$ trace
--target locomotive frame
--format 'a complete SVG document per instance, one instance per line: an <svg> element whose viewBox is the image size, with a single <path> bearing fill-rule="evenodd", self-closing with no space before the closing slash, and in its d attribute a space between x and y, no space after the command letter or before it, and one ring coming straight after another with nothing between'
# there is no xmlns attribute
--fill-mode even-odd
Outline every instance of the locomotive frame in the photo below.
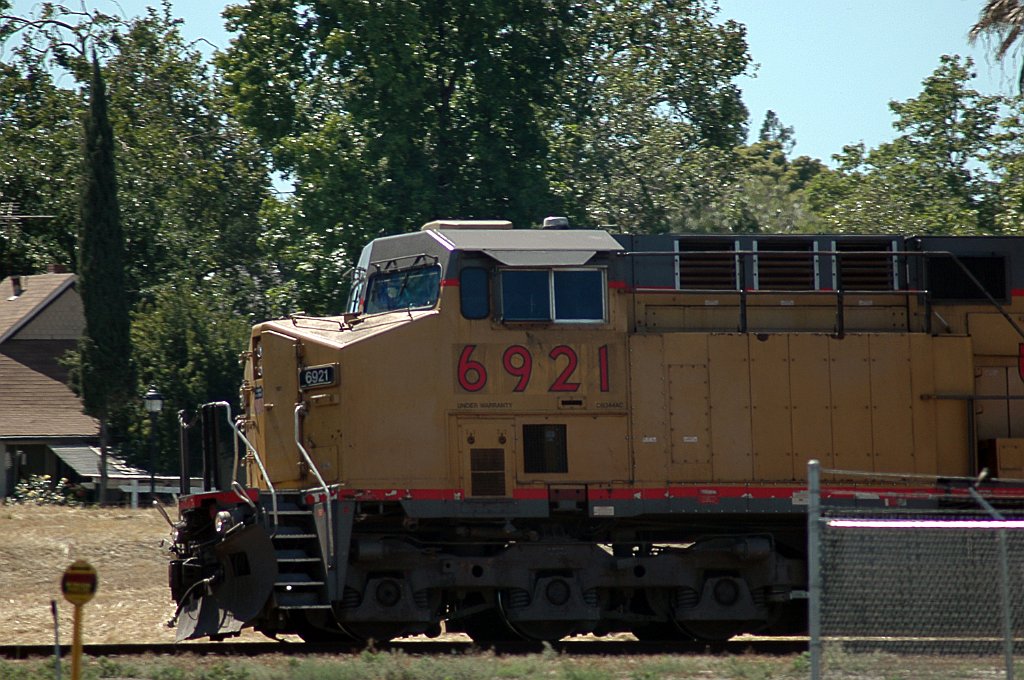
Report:
<svg viewBox="0 0 1024 680"><path fill-rule="evenodd" d="M722 639L744 632L788 635L806 626L806 460L817 457L828 468L880 473L877 481L836 473L827 483L826 504L933 507L970 504L966 480L987 467L996 478L1024 478L1024 363L1020 360L1024 302L1024 240L1010 237L614 235L599 230L513 229L508 222L437 221L414 233L376 239L363 250L348 312L335 317L294 316L254 326L237 419L224 402L203 407L204 493L188 494L188 454L183 452L182 492L169 571L180 639L231 636L249 625L267 634L295 633L309 640L378 640L457 629L482 642L628 631L643 640ZM233 431L236 453L227 467L217 450L217 428L225 421ZM994 482L984 491L996 505L1017 502L1016 485ZM246 483L234 480L241 459ZM886 473L911 473L900 482Z"/></svg>

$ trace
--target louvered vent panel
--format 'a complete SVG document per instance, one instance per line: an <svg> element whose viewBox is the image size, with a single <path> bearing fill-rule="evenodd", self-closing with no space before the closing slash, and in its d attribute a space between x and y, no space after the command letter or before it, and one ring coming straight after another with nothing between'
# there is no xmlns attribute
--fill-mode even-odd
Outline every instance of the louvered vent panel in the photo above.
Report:
<svg viewBox="0 0 1024 680"><path fill-rule="evenodd" d="M471 475L471 495L476 496L505 496L505 471L504 450L500 448L494 449L471 449L470 453Z"/></svg>
<svg viewBox="0 0 1024 680"><path fill-rule="evenodd" d="M736 268L736 257L732 254L733 244L719 241L680 241L679 246L679 289L699 290L703 289L720 290L735 290L737 285Z"/></svg>
<svg viewBox="0 0 1024 680"><path fill-rule="evenodd" d="M758 288L762 290L811 290L815 288L814 255L812 244L804 242L759 242L757 256Z"/></svg>
<svg viewBox="0 0 1024 680"><path fill-rule="evenodd" d="M892 244L888 242L876 243L841 242L836 244L836 251L878 251L877 255L873 253L850 255L842 255L839 264L841 287L845 290L892 290L894 280L893 267Z"/></svg>

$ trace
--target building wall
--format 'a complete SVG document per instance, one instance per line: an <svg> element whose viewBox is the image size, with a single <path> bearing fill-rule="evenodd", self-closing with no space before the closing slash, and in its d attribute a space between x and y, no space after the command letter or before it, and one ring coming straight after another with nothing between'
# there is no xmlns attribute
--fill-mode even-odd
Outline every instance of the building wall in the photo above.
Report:
<svg viewBox="0 0 1024 680"><path fill-rule="evenodd" d="M52 302L24 328L15 335L16 340L76 340L81 334L84 323L84 317L81 300L77 293L73 289L69 289Z"/></svg>

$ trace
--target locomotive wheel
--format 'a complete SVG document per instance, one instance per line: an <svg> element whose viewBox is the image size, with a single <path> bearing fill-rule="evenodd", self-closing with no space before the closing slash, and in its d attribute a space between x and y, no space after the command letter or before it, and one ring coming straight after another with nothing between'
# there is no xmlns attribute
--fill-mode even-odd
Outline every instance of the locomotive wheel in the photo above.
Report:
<svg viewBox="0 0 1024 680"><path fill-rule="evenodd" d="M634 626L631 631L636 638L642 642L688 642L693 641L694 637L688 633L684 632L671 622L653 622Z"/></svg>
<svg viewBox="0 0 1024 680"><path fill-rule="evenodd" d="M521 638L532 641L541 641L554 642L570 635L582 627L581 622L558 620L549 621L537 620L530 621L518 620L510 620L507 616L503 599L499 593L498 600L501 618L506 621L508 626Z"/></svg>

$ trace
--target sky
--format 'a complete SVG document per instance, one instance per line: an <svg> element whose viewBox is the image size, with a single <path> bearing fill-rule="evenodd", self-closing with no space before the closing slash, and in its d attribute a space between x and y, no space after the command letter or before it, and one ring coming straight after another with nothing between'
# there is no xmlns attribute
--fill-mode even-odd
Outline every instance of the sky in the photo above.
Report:
<svg viewBox="0 0 1024 680"><path fill-rule="evenodd" d="M733 19L747 26L748 49L757 67L754 77L741 77L737 82L750 113L750 131L755 137L768 109L775 111L784 125L794 127L796 143L793 155L808 155L827 162L847 144L863 142L870 148L894 138L889 101L904 101L920 94L922 81L936 69L944 53L974 57L977 76L972 86L984 94L1013 93L1016 71L1013 63L1005 68L992 60L984 44L970 47L966 34L976 19L985 0L718 0L720 21ZM203 39L222 49L230 41L219 15L225 4L222 0L176 0L172 12L184 19L183 32L187 39ZM124 16L138 15L157 0L78 0L89 7ZM34 0L13 0L14 13L24 16L40 5Z"/></svg>

